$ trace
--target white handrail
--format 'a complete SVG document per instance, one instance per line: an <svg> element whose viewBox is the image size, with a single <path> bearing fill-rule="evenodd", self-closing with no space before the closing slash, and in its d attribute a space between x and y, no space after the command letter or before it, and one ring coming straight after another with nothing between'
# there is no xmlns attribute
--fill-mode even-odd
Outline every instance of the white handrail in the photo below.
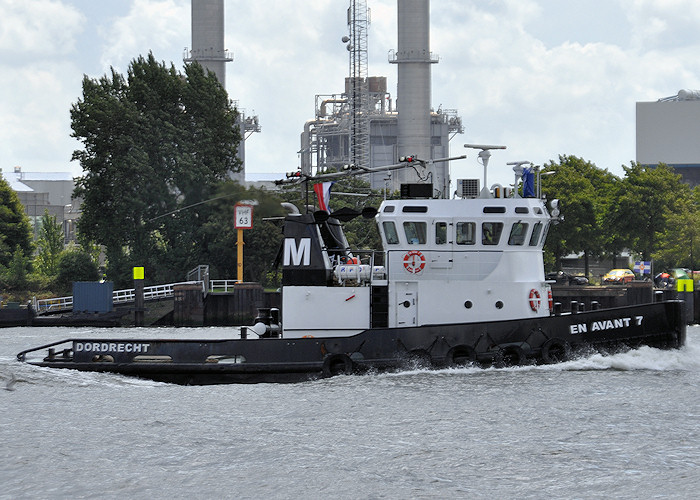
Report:
<svg viewBox="0 0 700 500"><path fill-rule="evenodd" d="M182 282L144 287L144 300L154 300L164 298L169 298L174 296L174 287L178 285L200 285L204 293L204 281L186 281ZM43 313L67 310L72 309L73 305L73 296L45 299L37 299L34 304L37 313ZM134 288L118 290L113 291L113 304L119 304L134 301ZM216 280L219 281L229 281L227 280Z"/></svg>

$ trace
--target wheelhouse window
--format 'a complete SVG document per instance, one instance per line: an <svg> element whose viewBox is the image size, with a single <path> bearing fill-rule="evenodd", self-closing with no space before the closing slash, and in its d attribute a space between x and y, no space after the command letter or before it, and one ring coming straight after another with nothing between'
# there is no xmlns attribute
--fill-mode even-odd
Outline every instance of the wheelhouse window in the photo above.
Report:
<svg viewBox="0 0 700 500"><path fill-rule="evenodd" d="M496 245L499 243L503 227L503 223L497 222L483 222L482 225L482 245Z"/></svg>
<svg viewBox="0 0 700 500"><path fill-rule="evenodd" d="M408 244L425 244L427 240L427 223L423 222L415 222L407 221L403 223L404 230Z"/></svg>
<svg viewBox="0 0 700 500"><path fill-rule="evenodd" d="M439 245L446 244L447 242L447 222L437 222L435 225L435 243Z"/></svg>
<svg viewBox="0 0 700 500"><path fill-rule="evenodd" d="M384 221L383 224L383 228L387 244L393 245L394 244L399 244L399 238L393 221Z"/></svg>
<svg viewBox="0 0 700 500"><path fill-rule="evenodd" d="M516 222L512 226L508 242L509 245L519 246L524 244L528 228L528 223Z"/></svg>
<svg viewBox="0 0 700 500"><path fill-rule="evenodd" d="M458 222L456 225L456 240L455 240L458 245L472 245L476 243L476 228L474 222Z"/></svg>
<svg viewBox="0 0 700 500"><path fill-rule="evenodd" d="M531 236L529 242L529 246L537 246L542 232L543 225L541 222L537 222L533 227L532 235Z"/></svg>

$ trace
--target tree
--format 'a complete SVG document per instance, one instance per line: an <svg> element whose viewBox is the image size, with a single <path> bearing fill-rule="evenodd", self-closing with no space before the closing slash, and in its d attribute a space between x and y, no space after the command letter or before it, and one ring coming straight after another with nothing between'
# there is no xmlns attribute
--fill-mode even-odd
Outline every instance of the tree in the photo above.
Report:
<svg viewBox="0 0 700 500"><path fill-rule="evenodd" d="M55 215L50 215L47 209L41 219L41 226L37 243L38 253L36 258L37 270L47 277L52 277L56 275L58 271L58 260L64 248L64 237L61 225L57 223L57 219Z"/></svg>
<svg viewBox="0 0 700 500"><path fill-rule="evenodd" d="M25 257L29 257L32 251L32 239L31 226L17 195L5 180L0 175L0 266L8 266L18 247Z"/></svg>
<svg viewBox="0 0 700 500"><path fill-rule="evenodd" d="M633 162L630 167L623 166L626 174L621 183L611 214L613 224L629 243L630 249L641 254L643 260L649 260L660 247L659 243L671 217L683 213L683 208L690 198L690 187L680 181L681 176L674 173L672 169L663 163L656 166L646 166Z"/></svg>
<svg viewBox="0 0 700 500"><path fill-rule="evenodd" d="M99 275L97 266L88 253L81 250L71 250L63 253L59 259L57 264L58 274L56 282L63 291L68 292L71 288L72 281L98 281Z"/></svg>
<svg viewBox="0 0 700 500"><path fill-rule="evenodd" d="M544 172L555 171L555 175L542 175L542 189L548 199L560 199L561 209L565 221L551 228L545 249L554 255L557 269L560 269L560 258L568 254L582 252L584 256L586 276L589 274L589 257L600 255L604 250L608 241L606 237L607 233L603 230L606 214L615 190L618 179L607 171L597 168L594 164L577 157L564 155L559 157L559 163L551 162L544 167Z"/></svg>
<svg viewBox="0 0 700 500"><path fill-rule="evenodd" d="M203 224L209 214L206 205L199 211L182 210L176 218L163 216L211 198L216 184L241 167L235 153L241 136L236 125L238 114L232 107L225 91L212 73L206 74L197 62L186 66L184 75L156 60L150 53L147 58L139 57L130 64L126 78L113 70L98 80L85 77L83 81L83 96L71 109L73 135L83 143L83 149L74 152L73 159L79 161L85 173L77 182L75 195L83 198L82 215L77 227L84 238L104 246L108 262L108 276L118 282L126 283L131 274L123 272L136 264L147 268L147 279L162 282L180 278L191 267L200 263L204 253L200 244Z"/></svg>

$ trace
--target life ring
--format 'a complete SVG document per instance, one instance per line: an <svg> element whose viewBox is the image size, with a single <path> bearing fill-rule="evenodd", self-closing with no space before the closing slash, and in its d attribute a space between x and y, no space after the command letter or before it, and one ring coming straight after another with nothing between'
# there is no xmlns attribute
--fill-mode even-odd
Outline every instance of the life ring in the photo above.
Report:
<svg viewBox="0 0 700 500"><path fill-rule="evenodd" d="M526 360L526 355L524 350L520 347L516 345L508 345L499 349L496 355L494 362L495 366L499 368L524 365Z"/></svg>
<svg viewBox="0 0 700 500"><path fill-rule="evenodd" d="M552 289L548 290L548 304L550 313L550 315L553 310L553 295L551 290Z"/></svg>
<svg viewBox="0 0 700 500"><path fill-rule="evenodd" d="M541 297L539 292L535 289L531 289L529 295L529 304L532 311L537 312L540 306L541 301Z"/></svg>
<svg viewBox="0 0 700 500"><path fill-rule="evenodd" d="M405 255L403 259L403 263L405 268L409 273L414 274L418 274L424 269L426 260L424 255L420 251L416 250L409 250Z"/></svg>
<svg viewBox="0 0 700 500"><path fill-rule="evenodd" d="M448 367L461 367L466 366L475 362L477 358L476 351L471 346L465 345L458 345L451 348L448 352L445 358L445 361Z"/></svg>
<svg viewBox="0 0 700 500"><path fill-rule="evenodd" d="M324 359L322 371L324 377L327 378L343 374L348 375L353 374L354 364L351 358L345 354L330 354Z"/></svg>
<svg viewBox="0 0 700 500"><path fill-rule="evenodd" d="M559 338L551 338L544 343L542 347L540 357L545 364L554 364L563 362L569 359L571 351L571 348L568 342Z"/></svg>

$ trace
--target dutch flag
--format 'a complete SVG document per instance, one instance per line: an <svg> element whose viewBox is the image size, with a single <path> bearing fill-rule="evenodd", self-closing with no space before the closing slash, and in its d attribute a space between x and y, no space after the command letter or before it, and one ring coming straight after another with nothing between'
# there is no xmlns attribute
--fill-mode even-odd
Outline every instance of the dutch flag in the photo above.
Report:
<svg viewBox="0 0 700 500"><path fill-rule="evenodd" d="M329 201L331 188L334 182L325 182L321 183L314 184L314 190L317 196L320 210L323 210L330 213L329 205Z"/></svg>

